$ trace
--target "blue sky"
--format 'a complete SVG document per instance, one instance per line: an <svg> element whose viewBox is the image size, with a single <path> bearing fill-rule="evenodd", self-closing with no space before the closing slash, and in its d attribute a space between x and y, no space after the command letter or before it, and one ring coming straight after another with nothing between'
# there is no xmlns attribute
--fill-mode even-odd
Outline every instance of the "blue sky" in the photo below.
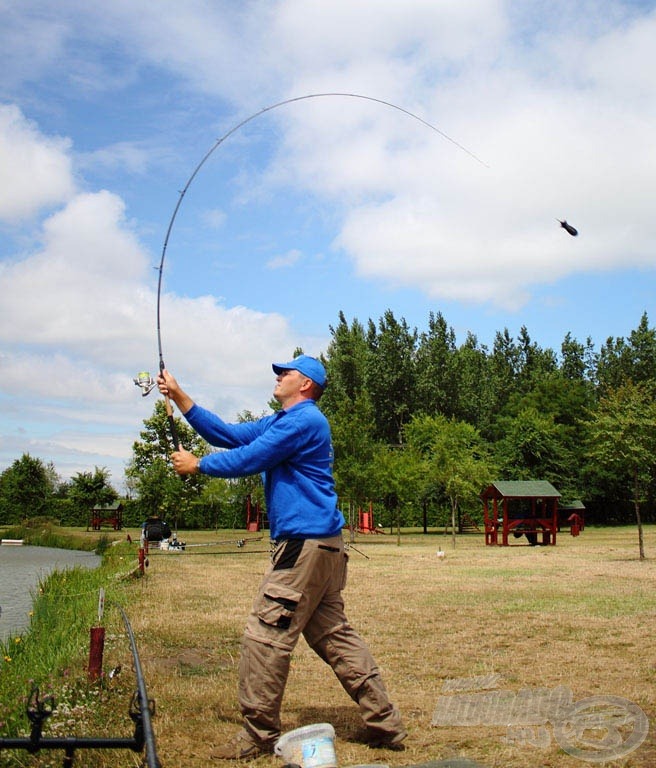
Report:
<svg viewBox="0 0 656 768"><path fill-rule="evenodd" d="M430 312L442 312L461 343L470 331L488 347L505 327L514 337L524 325L535 342L558 351L567 332L598 347L610 336L628 336L645 310L654 325L655 234L656 3L408 0L285 0L235 3L221 0L92 3L75 0L0 2L0 471L26 452L53 463L62 478L99 466L108 468L118 489L142 423L153 411L155 393L142 399L132 380L139 370L157 370L156 308L157 278L165 233L181 191L204 154L240 121L258 115L217 147L190 185L172 229L163 271L162 340L166 364L196 399L231 420L242 409L263 412L274 384L269 362L289 359L298 345L311 355L325 351L338 316L377 321L387 309L424 331ZM422 118L484 161L480 162L419 121L374 99L391 103ZM340 92L369 97L328 96L304 99L258 114L264 108L301 96ZM558 226L564 217L581 231L574 239Z"/></svg>

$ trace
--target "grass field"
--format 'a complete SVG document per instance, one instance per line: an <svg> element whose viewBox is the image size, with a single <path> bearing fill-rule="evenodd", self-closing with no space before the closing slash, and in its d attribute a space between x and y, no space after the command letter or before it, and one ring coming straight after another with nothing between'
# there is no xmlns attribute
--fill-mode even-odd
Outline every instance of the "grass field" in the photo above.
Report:
<svg viewBox="0 0 656 768"><path fill-rule="evenodd" d="M586 529L578 538L561 532L556 546L531 547L515 539L510 547L485 547L482 535L460 536L454 550L449 536L404 533L399 542L391 535L358 535L351 552L349 581L345 594L348 618L370 644L393 698L404 715L409 733L405 752L374 751L357 741L363 736L357 707L347 698L331 672L301 640L294 656L283 709L284 730L324 721L334 724L339 765L382 763L398 766L465 757L486 768L582 765L586 761L626 767L656 765L656 740L653 727L636 748L645 729L644 715L652 724L656 713L656 529L646 527L646 561L638 561L637 533L634 528ZM266 538L244 546L190 547L182 554L151 552L145 578L136 584L129 609L150 694L157 702L156 728L158 751L164 766L205 767L211 746L229 739L240 725L236 694L240 636L255 590L268 562ZM589 697L602 698L583 707L578 721L557 731L543 708L560 696L573 704ZM182 534L188 543L232 538L223 531L218 535ZM282 765L280 758L262 756L256 763L263 768ZM621 697L633 706L623 710L621 703L606 697ZM509 702L515 701L511 722L507 722ZM431 725L435 713L445 725ZM574 753L564 752L556 736ZM462 709L468 695L469 709Z"/></svg>
<svg viewBox="0 0 656 768"><path fill-rule="evenodd" d="M404 753L373 750L359 742L363 735L357 708L347 697L330 671L301 640L295 652L283 708L283 728L289 730L312 723L329 722L335 727L337 756L340 767L376 763L399 767L459 758L485 768L562 768L590 763L633 768L656 766L656 736L653 725L656 714L656 527L645 527L646 561L640 562L635 528L587 529L577 538L563 530L556 546L530 547L519 538L509 547L485 547L482 534L459 536L454 550L450 536L404 532L399 541L395 535L358 535L352 548L345 596L349 620L370 644L392 696L402 711L409 733ZM145 576L128 586L128 612L137 641L149 694L156 702L155 728L158 752L163 768L207 767L210 748L230 738L238 730L237 673L241 632L255 591L268 562L268 538L242 532L180 533L189 545L227 541L219 546L188 546L184 553L150 552ZM122 664L121 685L128 691L133 682L130 654L118 620L109 613L104 667ZM126 752L103 755L102 766L139 766L140 757ZM282 768L281 758L265 756L253 762L260 768ZM234 542L242 536L250 541L241 548ZM60 765L52 760L24 765ZM87 765L81 752L74 764ZM126 531L109 536L125 539Z"/></svg>

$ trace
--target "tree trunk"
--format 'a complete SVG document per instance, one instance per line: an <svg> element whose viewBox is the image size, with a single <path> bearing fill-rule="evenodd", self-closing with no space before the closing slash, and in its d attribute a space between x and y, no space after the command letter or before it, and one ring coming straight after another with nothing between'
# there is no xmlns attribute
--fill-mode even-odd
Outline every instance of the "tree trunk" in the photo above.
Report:
<svg viewBox="0 0 656 768"><path fill-rule="evenodd" d="M457 508L457 497L453 497L452 502L451 516L452 534L452 546L454 550L456 547L456 530Z"/></svg>
<svg viewBox="0 0 656 768"><path fill-rule="evenodd" d="M636 503L636 517L638 530L639 550L639 558L641 561L645 559L643 530L642 525L640 511L640 507L638 503Z"/></svg>
<svg viewBox="0 0 656 768"><path fill-rule="evenodd" d="M639 489L638 472L636 467L634 470L634 505L638 530L639 552L639 558L641 561L645 559L643 530L642 526L640 510L639 496L638 495Z"/></svg>

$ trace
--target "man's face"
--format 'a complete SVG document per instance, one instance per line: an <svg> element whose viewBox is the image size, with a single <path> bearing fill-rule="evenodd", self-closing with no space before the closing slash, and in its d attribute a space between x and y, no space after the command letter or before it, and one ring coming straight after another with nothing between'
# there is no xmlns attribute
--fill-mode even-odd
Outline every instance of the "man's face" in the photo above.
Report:
<svg viewBox="0 0 656 768"><path fill-rule="evenodd" d="M273 393L274 398L282 405L298 397L304 384L309 380L297 370L289 369L283 371L276 376L276 384Z"/></svg>

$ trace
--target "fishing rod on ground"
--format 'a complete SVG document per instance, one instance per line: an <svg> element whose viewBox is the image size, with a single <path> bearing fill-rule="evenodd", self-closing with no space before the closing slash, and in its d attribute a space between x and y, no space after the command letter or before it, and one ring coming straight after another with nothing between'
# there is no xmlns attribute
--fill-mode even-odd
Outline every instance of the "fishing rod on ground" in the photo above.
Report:
<svg viewBox="0 0 656 768"><path fill-rule="evenodd" d="M354 546L351 542L347 542L346 544L345 542L345 548L347 551L352 550L356 552L368 560L371 558L359 549Z"/></svg>
<svg viewBox="0 0 656 768"><path fill-rule="evenodd" d="M178 552L183 551L188 552L188 550L195 548L208 548L227 545L234 545L239 549L246 547L248 543L260 541L264 538L262 536L253 537L227 540L227 539L215 541L193 543L181 542L176 539L174 543L170 543L164 547L160 546L159 551L164 552Z"/></svg>
<svg viewBox="0 0 656 768"><path fill-rule="evenodd" d="M485 167L490 167L472 152L436 126L409 110L386 100L362 94L345 92L328 92L307 94L283 100L263 108L242 120L217 139L197 164L180 192L166 231L158 270L157 303L156 309L158 354L160 374L166 368L163 356L161 325L161 297L164 263L172 230L184 198L194 180L202 168L212 155L230 136L255 119L280 107L311 99L326 98L343 98L358 99L376 103L398 111L416 120L454 145ZM166 411L170 434L175 450L181 447L180 441L169 396L164 394ZM133 381L142 391L142 396L147 396L154 387L156 383L148 371L141 371Z"/></svg>

